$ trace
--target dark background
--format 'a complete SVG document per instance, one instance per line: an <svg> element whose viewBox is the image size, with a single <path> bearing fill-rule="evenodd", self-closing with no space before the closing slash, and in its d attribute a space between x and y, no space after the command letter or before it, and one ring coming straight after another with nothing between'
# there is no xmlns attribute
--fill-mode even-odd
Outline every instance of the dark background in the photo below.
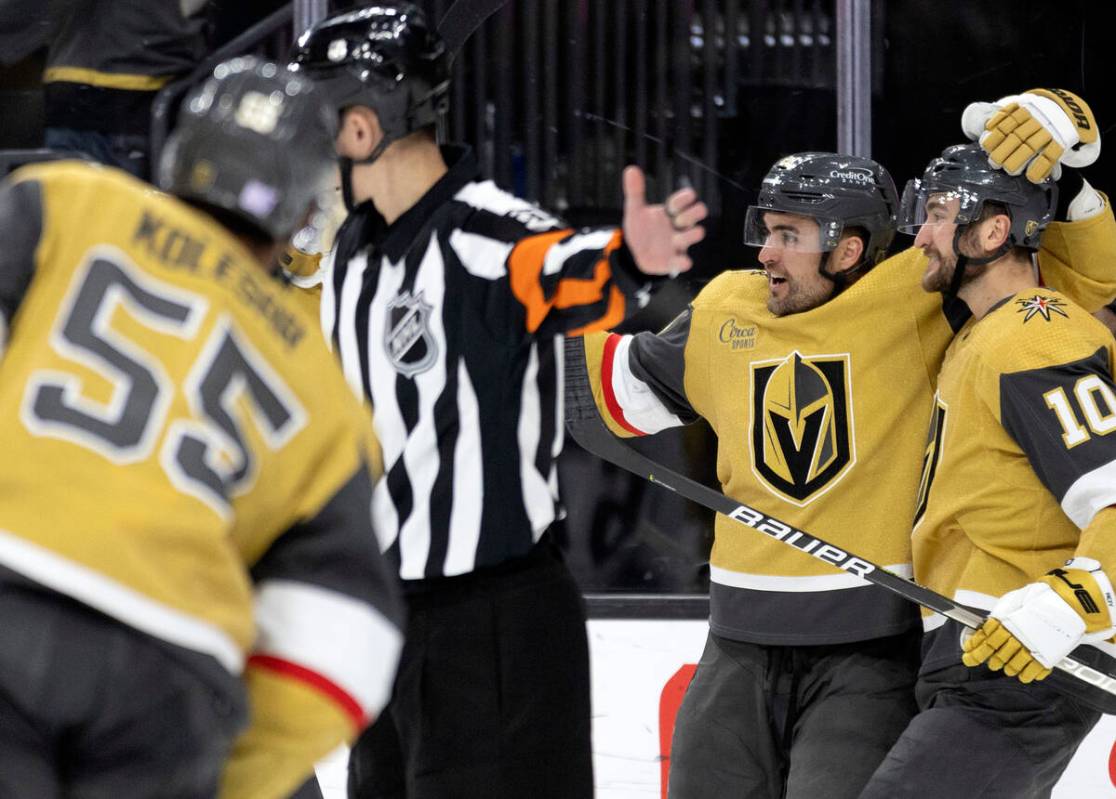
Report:
<svg viewBox="0 0 1116 799"><path fill-rule="evenodd" d="M629 162L647 169L653 199L689 181L712 208L708 240L696 248L694 272L664 291L624 329L655 329L669 320L706 281L722 270L754 265L755 253L741 244L742 216L767 168L781 156L795 151L837 149L835 0L509 0L467 43L458 58L447 136L474 144L486 172L502 185L559 213L575 224L616 224L620 211L620 170ZM990 100L1036 87L1060 87L1078 93L1092 106L1105 138L1116 132L1116 92L1111 62L1116 3L1082 0L873 0L872 152L901 186L945 146L961 141L960 113L971 100ZM711 515L592 458L570 444L560 466L569 513L564 535L568 556L587 591L704 591ZM0 149L40 146L42 125L41 51L0 68ZM637 444L654 458L713 483L712 434L700 425ZM214 49L279 7L280 2L211 2L210 42ZM1102 157L1085 175L1099 189L1116 186L1116 156ZM283 53L291 40L289 27L271 36L263 52ZM439 20L451 1L426 0L422 4ZM910 239L900 235L895 247L909 246Z"/></svg>

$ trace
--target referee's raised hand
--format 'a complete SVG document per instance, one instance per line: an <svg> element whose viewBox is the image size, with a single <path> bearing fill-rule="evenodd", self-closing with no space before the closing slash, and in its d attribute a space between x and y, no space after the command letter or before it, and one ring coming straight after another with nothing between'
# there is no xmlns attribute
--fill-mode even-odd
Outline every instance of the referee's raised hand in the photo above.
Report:
<svg viewBox="0 0 1116 799"><path fill-rule="evenodd" d="M708 216L708 210L692 188L684 188L674 192L661 204L648 204L646 200L646 183L643 171L638 166L627 166L623 173L624 212L623 217L623 233L624 239L638 267L643 273L653 275L673 275L689 270L693 265L687 251L689 247L701 241L705 235L705 229L700 223Z"/></svg>

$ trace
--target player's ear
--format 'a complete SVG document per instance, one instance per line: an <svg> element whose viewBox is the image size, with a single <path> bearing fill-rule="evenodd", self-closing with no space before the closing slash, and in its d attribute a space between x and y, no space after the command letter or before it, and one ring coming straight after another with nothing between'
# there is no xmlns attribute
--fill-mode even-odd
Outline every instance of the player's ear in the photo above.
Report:
<svg viewBox="0 0 1116 799"><path fill-rule="evenodd" d="M1009 240L1011 225L1011 218L1005 214L995 214L982 222L980 230L980 244L986 251L994 252Z"/></svg>
<svg viewBox="0 0 1116 799"><path fill-rule="evenodd" d="M845 271L854 267L860 262L864 252L864 239L858 235L846 233L838 242L836 250L836 258L832 259L838 272Z"/></svg>
<svg viewBox="0 0 1116 799"><path fill-rule="evenodd" d="M377 114L370 108L363 106L354 106L344 110L337 139L338 153L359 162L369 157L384 136Z"/></svg>

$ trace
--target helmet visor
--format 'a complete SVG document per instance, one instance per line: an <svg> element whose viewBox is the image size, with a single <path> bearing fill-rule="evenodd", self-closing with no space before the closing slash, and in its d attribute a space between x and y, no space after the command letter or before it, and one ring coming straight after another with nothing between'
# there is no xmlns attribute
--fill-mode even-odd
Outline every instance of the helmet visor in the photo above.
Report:
<svg viewBox="0 0 1116 799"><path fill-rule="evenodd" d="M752 205L748 208L744 226L744 242L751 246L772 248L792 251L814 253L828 252L835 247L844 226L839 220L799 215Z"/></svg>
<svg viewBox="0 0 1116 799"><path fill-rule="evenodd" d="M978 216L982 201L976 193L963 187L947 187L928 184L920 179L912 179L906 184L900 204L898 230L915 236L923 225L967 224Z"/></svg>

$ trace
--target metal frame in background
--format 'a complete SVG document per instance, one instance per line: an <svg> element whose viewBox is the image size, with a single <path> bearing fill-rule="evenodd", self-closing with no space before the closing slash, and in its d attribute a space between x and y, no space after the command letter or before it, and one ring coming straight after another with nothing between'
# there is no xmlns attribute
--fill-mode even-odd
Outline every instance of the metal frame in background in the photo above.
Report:
<svg viewBox="0 0 1116 799"><path fill-rule="evenodd" d="M619 169L631 158L654 177L652 192L690 180L715 214L742 201L738 190L729 186L740 164L725 162L725 144L740 145L733 123L756 88L831 90L836 89L836 0L611 0L594 4L561 0L509 0L463 45L456 71L449 124L450 138L475 143L483 173L511 191L580 222L592 223L576 213L613 215L621 204ZM420 0L437 19L448 0ZM499 68L508 63L523 64L520 70Z"/></svg>
<svg viewBox="0 0 1116 799"><path fill-rule="evenodd" d="M838 152L871 158L872 43L871 34L871 0L836 0L837 84Z"/></svg>
<svg viewBox="0 0 1116 799"><path fill-rule="evenodd" d="M320 20L327 16L329 9L329 0L293 0L293 19L292 40L296 40L301 33Z"/></svg>
<svg viewBox="0 0 1116 799"><path fill-rule="evenodd" d="M633 156L668 186L687 175L718 213L722 188L712 174L691 167L692 156L715 166L721 140L717 119L735 113L737 89L754 84L803 80L819 85L827 81L821 47L828 47L818 0L725 0L722 7L714 0L616 0L608 4L557 3L553 0L509 0L464 46L462 69L453 92L452 137L476 139L484 172L528 199L552 208L619 208L619 180L604 165ZM834 0L839 151L871 155L872 0ZM211 54L190 75L163 88L152 107L151 163L156 164L181 97L223 60L250 50L286 27L292 38L329 13L329 0L294 0ZM582 87L571 94L558 86L558 73L588 59L597 66ZM514 79L512 70L493 71L485 66L494 52L505 62L519 57L523 40L537 57L525 61L525 75ZM559 40L578 29L588 35L583 42L575 36L573 50L538 46L548 36ZM453 0L422 0L437 20L455 5ZM606 44L607 17L623 39ZM522 125L523 114L542 118L542 125ZM634 76L627 75L629 63L637 68Z"/></svg>

